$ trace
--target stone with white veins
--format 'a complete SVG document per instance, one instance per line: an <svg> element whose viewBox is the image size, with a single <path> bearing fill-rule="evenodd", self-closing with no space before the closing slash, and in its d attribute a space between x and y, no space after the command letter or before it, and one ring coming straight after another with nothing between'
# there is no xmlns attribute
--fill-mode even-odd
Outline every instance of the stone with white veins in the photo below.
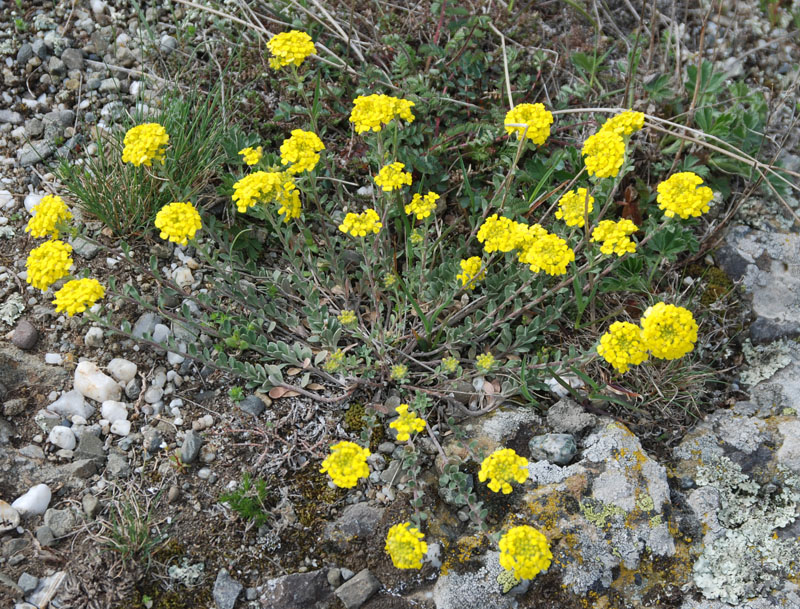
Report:
<svg viewBox="0 0 800 609"><path fill-rule="evenodd" d="M69 427L61 426L55 426L50 432L48 436L48 441L52 444L66 450L73 450L76 446L77 442L74 434Z"/></svg>
<svg viewBox="0 0 800 609"><path fill-rule="evenodd" d="M84 396L101 403L110 400L118 400L121 396L121 388L119 384L100 370L94 362L83 361L79 363L76 369L75 374L74 387Z"/></svg>
<svg viewBox="0 0 800 609"><path fill-rule="evenodd" d="M114 358L109 363L106 368L113 378L122 383L127 383L136 377L137 369L137 365L134 363L122 358Z"/></svg>
<svg viewBox="0 0 800 609"><path fill-rule="evenodd" d="M24 494L15 500L11 505L21 516L44 514L50 502L52 495L50 488L45 484L38 484L30 489Z"/></svg>
<svg viewBox="0 0 800 609"><path fill-rule="evenodd" d="M112 424L118 421L127 420L128 414L127 408L125 403L111 400L102 403L101 412L103 418L107 420Z"/></svg>

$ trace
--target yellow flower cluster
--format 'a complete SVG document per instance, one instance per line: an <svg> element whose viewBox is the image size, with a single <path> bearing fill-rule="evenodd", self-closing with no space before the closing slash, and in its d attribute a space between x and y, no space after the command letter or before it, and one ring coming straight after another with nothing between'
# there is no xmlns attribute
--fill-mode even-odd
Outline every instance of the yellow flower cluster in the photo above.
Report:
<svg viewBox="0 0 800 609"><path fill-rule="evenodd" d="M484 220L477 234L478 241L484 244L484 248L487 253L491 253L496 251L505 252L509 252L516 248L519 240L519 227L517 223L506 217L496 214L492 214Z"/></svg>
<svg viewBox="0 0 800 609"><path fill-rule="evenodd" d="M552 233L548 233L532 241L531 245L521 252L519 256L519 261L530 265L531 271L536 272L543 271L549 275L565 275L568 264L576 259L574 251L570 248L565 240Z"/></svg>
<svg viewBox="0 0 800 609"><path fill-rule="evenodd" d="M458 369L459 361L455 357L449 356L441 360L442 367L446 373L450 374L454 373Z"/></svg>
<svg viewBox="0 0 800 609"><path fill-rule="evenodd" d="M628 136L633 133L642 129L644 125L644 121L645 117L643 113L631 111L625 111L609 119L602 125L601 130L611 131L620 136Z"/></svg>
<svg viewBox="0 0 800 609"><path fill-rule="evenodd" d="M165 150L169 140L169 136L163 126L157 123L147 123L130 128L127 132L123 141L124 147L122 155L122 161L138 166L144 165L150 167L153 161L160 161L163 165L164 161Z"/></svg>
<svg viewBox="0 0 800 609"><path fill-rule="evenodd" d="M505 131L509 134L516 133L518 138L522 137L525 132L525 138L531 140L535 145L540 145L544 144L550 134L550 127L553 122L553 117L552 113L545 109L544 105L540 103L533 104L525 103L516 106L507 113L504 121L505 127ZM527 132L524 127L512 126L508 126L511 124L523 124L527 125Z"/></svg>
<svg viewBox="0 0 800 609"><path fill-rule="evenodd" d="M258 146L257 148L247 147L239 151L238 154L242 156L244 161L248 166L252 166L258 163L261 159L263 155L263 150L262 146Z"/></svg>
<svg viewBox="0 0 800 609"><path fill-rule="evenodd" d="M160 238L185 246L189 239L193 239L195 234L202 226L201 217L191 202L173 202L163 207L157 214L155 220L155 225L160 231Z"/></svg>
<svg viewBox="0 0 800 609"><path fill-rule="evenodd" d="M357 324L357 317L354 311L347 309L341 311L337 318L340 323L344 326L351 326Z"/></svg>
<svg viewBox="0 0 800 609"><path fill-rule="evenodd" d="M399 417L390 424L390 428L397 430L397 440L403 442L410 439L410 434L423 431L426 425L424 420L418 417L412 412L408 412L409 404L402 404L395 409Z"/></svg>
<svg viewBox="0 0 800 609"><path fill-rule="evenodd" d="M275 172L257 171L242 178L234 184L234 193L232 197L237 206L239 212L244 213L249 208L260 202L276 201L283 206L281 210L282 214L287 206L292 213L287 215L286 220L290 217L299 217L299 209L295 215L295 207L299 207L299 194L291 177L284 172Z"/></svg>
<svg viewBox="0 0 800 609"><path fill-rule="evenodd" d="M383 226L377 213L374 209L370 208L359 214L353 213L348 213L342 223L338 228L342 232L350 234L355 237L363 237L370 233L378 233Z"/></svg>
<svg viewBox="0 0 800 609"><path fill-rule="evenodd" d="M35 288L45 291L55 282L69 274L69 270L73 263L71 256L73 250L72 246L59 240L49 240L31 251L26 261L27 277L27 282Z"/></svg>
<svg viewBox="0 0 800 609"><path fill-rule="evenodd" d="M462 287L466 287L467 289L474 290L478 281L482 280L486 275L486 269L482 267L482 259L476 255L467 259L460 260L461 273L456 276L461 281Z"/></svg>
<svg viewBox="0 0 800 609"><path fill-rule="evenodd" d="M487 352L488 353L481 354L476 357L476 366L480 371L485 372L489 372L494 366L496 362L495 358L492 354Z"/></svg>
<svg viewBox="0 0 800 609"><path fill-rule="evenodd" d="M287 171L292 174L297 174L305 171L309 171L313 170L320 158L319 152L326 148L318 136L313 132L296 129L292 130L290 138L284 140L280 148L281 158L281 164L286 165L291 164Z"/></svg>
<svg viewBox="0 0 800 609"><path fill-rule="evenodd" d="M411 186L412 182L412 173L403 171L405 164L398 162L394 162L383 167L374 178L375 183L385 192L389 192L401 188L405 185Z"/></svg>
<svg viewBox="0 0 800 609"><path fill-rule="evenodd" d="M55 293L55 298L52 303L56 306L56 312L66 312L70 317L77 313L81 313L95 304L95 302L103 297L105 293L104 287L95 279L83 278L84 279L71 280Z"/></svg>
<svg viewBox="0 0 800 609"><path fill-rule="evenodd" d="M599 346L597 348L598 354L614 367L619 373L625 373L631 365L638 365L648 359L648 349L642 337L642 329L631 322L618 322L613 323L605 334L601 337Z"/></svg>
<svg viewBox="0 0 800 609"><path fill-rule="evenodd" d="M58 224L72 219L72 215L63 199L59 196L45 195L32 209L33 216L28 222L24 231L30 233L32 237L39 238L50 236L54 238L59 238L59 233Z"/></svg>
<svg viewBox="0 0 800 609"><path fill-rule="evenodd" d="M657 186L659 208L663 210L666 217L674 217L677 213L683 220L692 217L699 217L702 213L709 212L709 204L713 197L713 192L708 186L700 186L703 182L701 177L692 172L681 172L672 175Z"/></svg>
<svg viewBox="0 0 800 609"><path fill-rule="evenodd" d="M509 494L513 491L510 482L515 481L522 484L527 480L529 473L527 459L517 455L513 449L504 448L497 450L483 460L478 476L480 482L484 482L489 478L488 488L494 492L501 492L505 494Z"/></svg>
<svg viewBox="0 0 800 609"><path fill-rule="evenodd" d="M597 227L592 232L591 242L602 242L600 250L603 254L615 254L620 257L626 253L633 253L636 249L636 244L630 239L630 235L636 232L638 228L630 219L622 219L616 222L611 220L604 220L598 223Z"/></svg>
<svg viewBox="0 0 800 609"><path fill-rule="evenodd" d="M406 378L408 371L408 367L404 364L396 364L391 366L390 371L390 379L394 381L400 381Z"/></svg>
<svg viewBox="0 0 800 609"><path fill-rule="evenodd" d="M414 214L418 220L426 219L436 209L437 205L436 201L441 197L438 194L430 190L426 195L423 196L418 193L413 195L411 203L405 206L405 213L410 215Z"/></svg>
<svg viewBox="0 0 800 609"><path fill-rule="evenodd" d="M369 477L369 468L365 460L370 456L370 451L352 442L344 441L330 447L331 453L322 463L321 473L328 473L335 485L341 488L351 488L357 485L359 479Z"/></svg>
<svg viewBox="0 0 800 609"><path fill-rule="evenodd" d="M358 96L353 102L354 106L349 119L354 124L356 132L360 134L366 131L379 131L392 120L397 117L401 118L409 122L413 122L415 118L410 109L416 104L410 101L381 94L373 94L366 96Z"/></svg>
<svg viewBox="0 0 800 609"><path fill-rule="evenodd" d="M341 349L337 349L334 353L329 354L323 366L326 371L332 373L337 371L343 366L345 358L345 352Z"/></svg>
<svg viewBox="0 0 800 609"><path fill-rule="evenodd" d="M307 33L295 30L290 31L277 34L267 42L267 46L272 56L270 60L270 67L276 70L288 65L292 64L299 67L308 56L316 53L316 48L311 38Z"/></svg>
<svg viewBox="0 0 800 609"><path fill-rule="evenodd" d="M411 526L410 522L403 522L390 528L387 535L385 548L396 568L405 569L418 569L422 567L423 558L429 549L424 539L424 535L416 528Z"/></svg>
<svg viewBox="0 0 800 609"><path fill-rule="evenodd" d="M691 312L685 308L659 302L646 310L640 321L642 329L642 338L653 356L657 358L670 360L677 359L692 351L697 340L698 334L698 327Z"/></svg>
<svg viewBox="0 0 800 609"><path fill-rule="evenodd" d="M501 551L499 562L504 569L511 572L519 579L532 579L540 572L548 569L553 558L547 538L539 530L527 525L513 527L501 537L499 545Z"/></svg>
<svg viewBox="0 0 800 609"><path fill-rule="evenodd" d="M519 250L518 255L518 260L522 258L527 250L531 247L536 240L547 235L549 232L537 223L532 225L527 225L520 223L515 223L514 232L514 237L515 249Z"/></svg>
<svg viewBox="0 0 800 609"><path fill-rule="evenodd" d="M582 150L582 156L586 156L585 163L588 175L595 175L599 178L616 177L624 161L625 151L625 144L623 138L612 130L601 130L585 140Z"/></svg>
<svg viewBox="0 0 800 609"><path fill-rule="evenodd" d="M575 191L569 191L562 196L558 202L559 208L554 215L558 219L563 219L567 226L572 226L583 227L585 222L584 211L587 215L593 211L593 204L595 200L588 192L586 188L580 188Z"/></svg>

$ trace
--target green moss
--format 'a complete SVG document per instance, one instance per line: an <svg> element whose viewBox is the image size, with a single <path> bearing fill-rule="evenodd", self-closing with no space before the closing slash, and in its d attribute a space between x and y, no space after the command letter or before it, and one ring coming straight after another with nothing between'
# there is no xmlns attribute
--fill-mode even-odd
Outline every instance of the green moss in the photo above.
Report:
<svg viewBox="0 0 800 609"><path fill-rule="evenodd" d="M720 268L712 266L703 266L699 264L694 264L689 266L687 270L689 275L693 277L701 278L703 282L703 291L700 297L700 301L704 306L708 306L716 302L726 294L731 291L734 285L730 278Z"/></svg>
<svg viewBox="0 0 800 609"><path fill-rule="evenodd" d="M585 500L580 503L580 508L581 512L585 518L599 528L605 528L608 524L608 520L616 516L621 516L625 514L625 510L617 506L591 500Z"/></svg>
<svg viewBox="0 0 800 609"><path fill-rule="evenodd" d="M366 413L364 405L359 403L353 403L347 411L344 416L343 422L345 430L351 433L359 433L366 428L366 423L364 420L364 416Z"/></svg>

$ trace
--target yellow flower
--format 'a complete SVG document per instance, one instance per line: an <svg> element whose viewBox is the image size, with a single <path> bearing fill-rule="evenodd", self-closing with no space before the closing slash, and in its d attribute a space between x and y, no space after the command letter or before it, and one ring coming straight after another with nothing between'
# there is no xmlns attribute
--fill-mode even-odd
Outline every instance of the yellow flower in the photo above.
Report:
<svg viewBox="0 0 800 609"><path fill-rule="evenodd" d="M160 161L163 165L164 161L165 150L169 140L169 136L163 126L157 123L147 123L130 128L127 132L123 141L124 147L122 157L122 162L128 162L136 166L144 165L150 167L153 161Z"/></svg>
<svg viewBox="0 0 800 609"><path fill-rule="evenodd" d="M427 544L423 541L424 536L416 527L411 527L411 523L405 522L392 526L387 535L385 549L390 556L395 567L402 569L418 569L422 567L422 560L428 550Z"/></svg>
<svg viewBox="0 0 800 609"><path fill-rule="evenodd" d="M414 245L418 245L424 241L424 237L425 233L418 229L414 229L411 233L409 237L409 241Z"/></svg>
<svg viewBox="0 0 800 609"><path fill-rule="evenodd" d="M624 161L625 147L623 137L610 130L600 130L585 141L582 150L582 156L586 156L585 163L588 175L595 175L599 178L616 177Z"/></svg>
<svg viewBox="0 0 800 609"><path fill-rule="evenodd" d="M548 569L553 558L547 539L539 530L527 525L511 527L508 532L503 535L499 543L501 553L499 561L503 568L511 572L519 579L532 579L540 572Z"/></svg>
<svg viewBox="0 0 800 609"><path fill-rule="evenodd" d="M397 440L401 442L409 440L411 433L420 432L424 430L426 425L424 420L418 417L412 412L408 412L409 404L402 404L395 409L399 417L390 424L390 428L397 430Z"/></svg>
<svg viewBox="0 0 800 609"><path fill-rule="evenodd" d="M458 369L459 361L454 357L444 357L441 362L443 370L449 374L453 373Z"/></svg>
<svg viewBox="0 0 800 609"><path fill-rule="evenodd" d="M527 459L517 455L513 449L505 448L497 450L483 460L478 476L480 482L484 482L489 479L488 488L494 492L501 492L508 495L513 491L510 482L515 481L521 484L527 480L529 473Z"/></svg>
<svg viewBox="0 0 800 609"><path fill-rule="evenodd" d="M279 205L278 213L284 215L283 222L289 222L290 219L295 219L300 217L302 209L299 192L290 178L286 180L279 191L276 199Z"/></svg>
<svg viewBox="0 0 800 609"><path fill-rule="evenodd" d="M400 381L406 378L408 371L408 367L404 364L397 364L390 367L390 379L396 381Z"/></svg>
<svg viewBox="0 0 800 609"><path fill-rule="evenodd" d="M519 225L510 219L496 214L492 214L484 220L477 234L478 241L484 244L484 248L487 253L491 253L497 251L504 252L508 252L512 250L516 247L519 240Z"/></svg>
<svg viewBox="0 0 800 609"><path fill-rule="evenodd" d="M360 134L366 131L379 131L394 118L398 117L413 123L414 117L410 110L415 104L410 101L380 94L373 94L366 96L358 96L353 102L354 106L349 119L354 124L356 132Z"/></svg>
<svg viewBox="0 0 800 609"><path fill-rule="evenodd" d="M375 183L385 192L390 192L393 190L401 188L405 185L411 186L412 182L412 176L410 172L403 171L405 165L399 162L395 162L388 165L384 166L374 178Z"/></svg>
<svg viewBox="0 0 800 609"><path fill-rule="evenodd" d="M392 273L385 273L383 277L383 284L386 289L390 288L394 286L397 282L398 278L396 274Z"/></svg>
<svg viewBox="0 0 800 609"><path fill-rule="evenodd" d="M342 349L338 349L331 354L329 354L323 366L326 371L332 373L337 371L343 367L345 355L344 351Z"/></svg>
<svg viewBox="0 0 800 609"><path fill-rule="evenodd" d="M267 202L277 199L280 193L285 190L286 176L281 172L273 172L257 171L242 178L234 184L234 193L232 197L237 206L239 212L244 213L249 208L260 202Z"/></svg>
<svg viewBox="0 0 800 609"><path fill-rule="evenodd" d="M519 255L520 262L530 265L531 271L536 272L543 271L550 275L562 275L566 273L567 266L575 259L574 251L570 248L565 240L553 234L549 233L534 240L532 244Z"/></svg>
<svg viewBox="0 0 800 609"><path fill-rule="evenodd" d="M621 373L625 373L631 365L638 365L648 359L647 347L642 338L642 330L634 324L629 322L614 322L606 333L601 338L596 352Z"/></svg>
<svg viewBox="0 0 800 609"><path fill-rule="evenodd" d="M350 234L355 237L363 237L370 233L378 233L383 226L377 213L374 209L370 208L359 214L353 213L348 213L343 222L339 227L340 231Z"/></svg>
<svg viewBox="0 0 800 609"><path fill-rule="evenodd" d="M532 225L527 225L520 223L515 223L513 230L513 236L514 248L519 250L518 255L519 260L524 254L524 252L530 248L536 240L548 234L547 230L537 223Z"/></svg>
<svg viewBox="0 0 800 609"><path fill-rule="evenodd" d="M602 126L601 130L611 131L620 136L627 136L642 129L644 125L644 121L645 117L643 113L631 111L625 111L607 120Z"/></svg>
<svg viewBox="0 0 800 609"><path fill-rule="evenodd" d="M692 351L697 340L698 334L698 327L691 312L685 308L659 302L646 310L640 321L642 329L642 339L653 356L657 358L670 360L677 359Z"/></svg>
<svg viewBox="0 0 800 609"><path fill-rule="evenodd" d="M105 289L97 280L85 278L83 279L71 280L55 293L55 299L52 301L56 308L56 312L66 312L70 317L77 313L81 313L95 304L96 301L104 297Z"/></svg>
<svg viewBox="0 0 800 609"><path fill-rule="evenodd" d="M478 281L482 280L486 275L486 269L482 267L482 261L480 257L474 256L467 259L462 259L460 263L462 272L456 276L462 283L462 287L466 287L467 289L474 290Z"/></svg>
<svg viewBox="0 0 800 609"><path fill-rule="evenodd" d="M341 488L351 488L357 485L359 479L369 477L369 470L366 460L370 455L370 451L352 442L344 441L330 447L331 454L322 462L321 473L328 473L335 485Z"/></svg>
<svg viewBox="0 0 800 609"><path fill-rule="evenodd" d="M439 195L431 191L429 191L424 197L418 193L413 195L411 203L405 206L405 213L410 215L414 214L419 221L430 216L437 206L436 202L440 197Z"/></svg>
<svg viewBox="0 0 800 609"><path fill-rule="evenodd" d="M173 202L163 207L157 214L155 220L155 225L160 231L160 238L186 246L189 239L193 239L195 234L202 226L201 217L191 202Z"/></svg>
<svg viewBox="0 0 800 609"><path fill-rule="evenodd" d="M272 56L270 60L270 67L276 70L288 65L292 64L299 67L308 56L316 53L316 48L311 38L307 33L295 30L290 31L277 34L267 42L267 46Z"/></svg>
<svg viewBox="0 0 800 609"><path fill-rule="evenodd" d="M40 238L48 236L59 238L59 233L58 224L72 219L72 215L61 197L50 195L45 195L32 209L33 216L26 225L25 232L29 232L33 237Z"/></svg>
<svg viewBox="0 0 800 609"><path fill-rule="evenodd" d="M620 257L626 253L633 253L636 249L636 244L628 237L639 229L630 219L622 219L616 222L609 220L604 220L598 223L597 227L592 232L591 242L602 242L600 250L603 254L615 254Z"/></svg>
<svg viewBox="0 0 800 609"><path fill-rule="evenodd" d="M575 191L570 191L566 193L558 201L559 208L555 213L556 219L563 219L567 226L572 226L583 227L585 222L584 211L586 211L586 215L590 214L593 210L594 197L588 194L587 188L580 188Z"/></svg>
<svg viewBox="0 0 800 609"><path fill-rule="evenodd" d="M699 217L702 213L709 212L709 204L713 197L713 192L708 186L700 186L703 182L702 178L692 172L681 172L672 175L657 186L659 208L663 210L666 217L674 217L677 213L683 220L692 217Z"/></svg>
<svg viewBox="0 0 800 609"><path fill-rule="evenodd" d="M340 323L344 326L354 326L357 322L357 317L354 311L345 309L341 311L337 318Z"/></svg>
<svg viewBox="0 0 800 609"><path fill-rule="evenodd" d="M263 155L263 150L262 146L258 146L257 148L247 147L239 151L238 154L242 156L245 163L249 166L257 164L261 159Z"/></svg>
<svg viewBox="0 0 800 609"><path fill-rule="evenodd" d="M35 288L45 291L55 282L69 274L69 270L73 263L71 256L73 250L72 246L59 240L49 240L31 251L26 261L27 277L27 282Z"/></svg>
<svg viewBox="0 0 800 609"><path fill-rule="evenodd" d="M298 129L291 131L291 137L283 141L280 148L282 165L292 164L287 170L290 174L295 174L314 169L320 158L318 152L326 148L320 139L315 133Z"/></svg>
<svg viewBox="0 0 800 609"><path fill-rule="evenodd" d="M504 121L505 127L505 131L509 134L516 133L519 139L524 132L526 138L531 140L535 145L542 145L550 135L550 126L553 122L553 116L541 103L531 104L525 103L518 105L507 113ZM515 123L528 125L527 133L523 127L508 126Z"/></svg>
<svg viewBox="0 0 800 609"><path fill-rule="evenodd" d="M492 369L496 362L494 356L490 353L486 353L476 356L476 365L479 370L483 372L487 372Z"/></svg>

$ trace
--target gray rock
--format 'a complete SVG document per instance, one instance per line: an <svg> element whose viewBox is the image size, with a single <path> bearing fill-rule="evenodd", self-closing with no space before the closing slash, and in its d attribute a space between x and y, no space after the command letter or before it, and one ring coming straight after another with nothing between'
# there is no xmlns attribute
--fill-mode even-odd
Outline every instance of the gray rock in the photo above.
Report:
<svg viewBox="0 0 800 609"><path fill-rule="evenodd" d="M161 322L161 318L152 312L146 312L139 317L133 326L132 333L135 338L143 338L147 334L152 335L155 329L155 326Z"/></svg>
<svg viewBox="0 0 800 609"><path fill-rule="evenodd" d="M69 475L84 479L90 477L96 473L97 469L95 462L91 459L81 459L63 466L62 470Z"/></svg>
<svg viewBox="0 0 800 609"><path fill-rule="evenodd" d="M12 336L12 343L19 348L25 350L30 350L35 346L38 340L38 331L31 323L26 320L21 320L17 325Z"/></svg>
<svg viewBox="0 0 800 609"><path fill-rule="evenodd" d="M453 569L438 578L433 589L433 599L436 609L464 609L478 607L485 609L510 609L517 606L517 601L511 594L503 595L497 579L504 571L499 562L499 552L490 551L480 558L481 566L477 569L472 568L462 574Z"/></svg>
<svg viewBox="0 0 800 609"><path fill-rule="evenodd" d="M563 398L548 409L547 416L547 422L553 431L561 433L579 434L584 430L595 425L597 421L597 417L584 411L582 407L570 398Z"/></svg>
<svg viewBox="0 0 800 609"><path fill-rule="evenodd" d="M86 494L82 499L82 507L84 512L88 517L93 519L98 514L101 507L100 502L96 496L90 494Z"/></svg>
<svg viewBox="0 0 800 609"><path fill-rule="evenodd" d="M44 524L50 528L56 537L62 537L70 533L76 524L76 519L74 513L69 509L58 510L50 507L44 514Z"/></svg>
<svg viewBox="0 0 800 609"><path fill-rule="evenodd" d="M203 438L200 433L193 430L188 430L185 435L184 441L181 447L181 461L184 463L192 463L196 461L201 449Z"/></svg>
<svg viewBox="0 0 800 609"><path fill-rule="evenodd" d="M172 53L177 47L177 41L174 37L167 35L163 35L159 42L159 49L163 54L168 55Z"/></svg>
<svg viewBox="0 0 800 609"><path fill-rule="evenodd" d="M44 133L44 125L41 119L36 118L32 118L25 122L25 134L28 139L36 139L41 137Z"/></svg>
<svg viewBox="0 0 800 609"><path fill-rule="evenodd" d="M41 140L27 143L17 152L17 162L22 168L47 159L53 155L56 149L55 145L51 142L44 140Z"/></svg>
<svg viewBox="0 0 800 609"><path fill-rule="evenodd" d="M577 453L577 448L574 436L570 434L546 434L533 437L529 443L529 447L531 458L536 461L545 460L555 464L564 465L568 464Z"/></svg>
<svg viewBox="0 0 800 609"><path fill-rule="evenodd" d="M135 378L128 382L125 386L125 394L127 398L133 400L137 399L141 391L141 381Z"/></svg>
<svg viewBox="0 0 800 609"><path fill-rule="evenodd" d="M46 525L42 525L36 529L35 536L38 542L43 546L48 547L54 545L55 541L55 536L51 528Z"/></svg>
<svg viewBox="0 0 800 609"><path fill-rule="evenodd" d="M115 452L111 452L108 457L107 464L107 471L112 477L125 478L130 474L130 466L125 455L120 454Z"/></svg>
<svg viewBox="0 0 800 609"><path fill-rule="evenodd" d="M266 410L266 406L262 400L256 395L251 395L237 403L237 407L243 411L253 416L259 416Z"/></svg>
<svg viewBox="0 0 800 609"><path fill-rule="evenodd" d="M356 538L360 540L368 539L373 536L384 513L384 509L373 506L365 502L361 502L347 506L336 520L327 524L323 534L324 540L345 544Z"/></svg>
<svg viewBox="0 0 800 609"><path fill-rule="evenodd" d="M163 438L158 430L151 428L149 429L143 430L143 447L146 453L155 454L160 451L163 443Z"/></svg>
<svg viewBox="0 0 800 609"><path fill-rule="evenodd" d="M792 323L779 322L759 316L751 325L749 331L751 342L755 345L762 345L774 342L784 338L795 338L800 336L800 325Z"/></svg>
<svg viewBox="0 0 800 609"><path fill-rule="evenodd" d="M368 569L363 569L352 578L343 584L335 590L335 594L347 609L358 609L373 595L381 588L381 584L371 573Z"/></svg>
<svg viewBox="0 0 800 609"><path fill-rule="evenodd" d="M82 50L69 48L64 50L61 56L61 59L66 66L68 70L82 70L84 62Z"/></svg>
<svg viewBox="0 0 800 609"><path fill-rule="evenodd" d="M63 77L66 73L66 67L63 61L59 57L52 56L49 60L47 70L49 74L59 77Z"/></svg>
<svg viewBox="0 0 800 609"><path fill-rule="evenodd" d="M99 348L103 346L104 333L102 329L98 327L92 327L88 329L84 338L84 343L87 347L94 348Z"/></svg>
<svg viewBox="0 0 800 609"><path fill-rule="evenodd" d="M119 92L121 89L121 83L119 79L115 78L108 78L102 80L100 84L98 89L100 93L110 93Z"/></svg>
<svg viewBox="0 0 800 609"><path fill-rule="evenodd" d="M4 588L10 589L12 598L18 599L23 596L23 592L22 588L7 575L4 573L0 572L0 591Z"/></svg>
<svg viewBox="0 0 800 609"><path fill-rule="evenodd" d="M33 56L34 54L32 47L32 45L26 42L20 46L16 58L17 63L20 67L24 67Z"/></svg>
<svg viewBox="0 0 800 609"><path fill-rule="evenodd" d="M341 569L337 568L332 568L327 571L326 576L328 583L334 588L339 586L343 581L341 571Z"/></svg>
<svg viewBox="0 0 800 609"><path fill-rule="evenodd" d="M17 416L25 411L27 400L24 398L13 398L15 399L6 400L3 405L3 412L4 416L9 417Z"/></svg>
<svg viewBox="0 0 800 609"><path fill-rule="evenodd" d="M263 587L263 591L260 601L262 607L268 607L272 609L293 609L297 608L310 609L326 609L330 606L332 599L332 593L324 570L316 570L305 573L296 573L268 580Z"/></svg>
<svg viewBox="0 0 800 609"><path fill-rule="evenodd" d="M43 60L47 58L47 46L44 40L36 39L32 44L32 50L34 54Z"/></svg>
<svg viewBox="0 0 800 609"><path fill-rule="evenodd" d="M233 609L237 599L243 588L242 584L236 581L230 576L226 570L222 569L218 573L217 577L214 584L212 595L217 609Z"/></svg>
<svg viewBox="0 0 800 609"><path fill-rule="evenodd" d="M96 465L101 466L105 463L105 454L103 441L92 433L85 432L79 436L78 445L75 451L75 456L80 459L89 459L95 462Z"/></svg>
<svg viewBox="0 0 800 609"><path fill-rule="evenodd" d="M25 595L29 594L35 590L39 582L39 578L26 572L23 572L18 579L17 584Z"/></svg>
<svg viewBox="0 0 800 609"><path fill-rule="evenodd" d="M6 109L0 109L0 124L4 123L8 123L16 125L19 125L23 123L23 118L21 114L17 112Z"/></svg>

